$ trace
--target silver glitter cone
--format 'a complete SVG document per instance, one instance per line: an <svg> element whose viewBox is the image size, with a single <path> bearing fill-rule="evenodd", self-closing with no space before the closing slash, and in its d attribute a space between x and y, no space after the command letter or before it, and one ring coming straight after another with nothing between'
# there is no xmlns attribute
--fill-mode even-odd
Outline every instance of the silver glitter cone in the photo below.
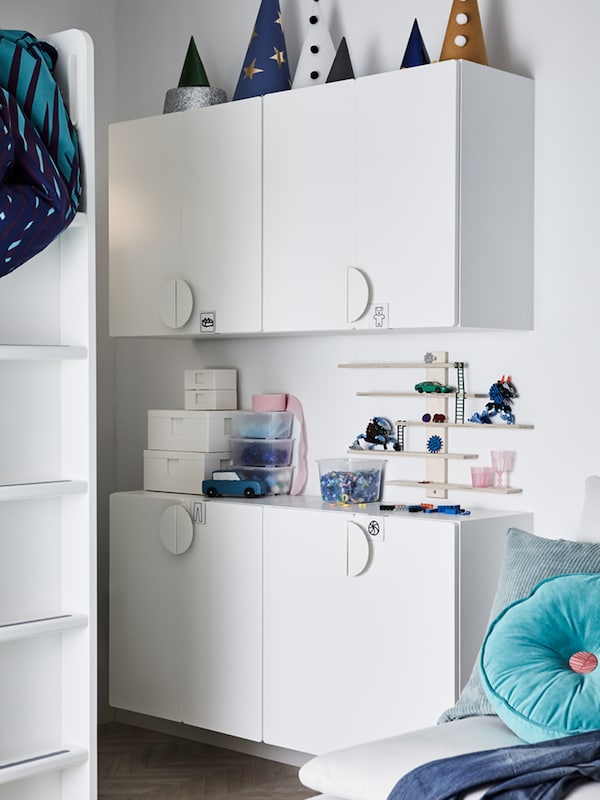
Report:
<svg viewBox="0 0 600 800"><path fill-rule="evenodd" d="M201 86L193 86L189 87L178 87L168 90L165 97L163 113L177 112L204 107L227 102L227 97L224 90L217 88Z"/></svg>

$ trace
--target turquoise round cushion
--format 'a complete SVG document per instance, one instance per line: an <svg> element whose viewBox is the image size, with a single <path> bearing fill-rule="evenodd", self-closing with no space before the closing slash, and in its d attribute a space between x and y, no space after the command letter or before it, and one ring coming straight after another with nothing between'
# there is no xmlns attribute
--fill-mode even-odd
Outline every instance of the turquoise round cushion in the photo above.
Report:
<svg viewBox="0 0 600 800"><path fill-rule="evenodd" d="M527 742L537 742L600 729L600 574L573 574L553 577L539 583L528 597L509 606L491 623L482 647L480 669L483 686L495 712L517 735Z"/></svg>

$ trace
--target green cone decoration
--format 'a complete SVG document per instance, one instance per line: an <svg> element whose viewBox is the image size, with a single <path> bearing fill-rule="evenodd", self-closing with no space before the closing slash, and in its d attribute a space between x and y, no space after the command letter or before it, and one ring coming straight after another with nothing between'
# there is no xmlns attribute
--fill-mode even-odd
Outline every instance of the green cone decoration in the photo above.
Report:
<svg viewBox="0 0 600 800"><path fill-rule="evenodd" d="M202 86L206 87L210 86L208 79L193 36L191 36L178 85L179 88L183 87Z"/></svg>
<svg viewBox="0 0 600 800"><path fill-rule="evenodd" d="M193 36L191 36L185 58L178 86L167 91L164 102L163 113L178 112L227 102L227 95L222 89L211 88Z"/></svg>

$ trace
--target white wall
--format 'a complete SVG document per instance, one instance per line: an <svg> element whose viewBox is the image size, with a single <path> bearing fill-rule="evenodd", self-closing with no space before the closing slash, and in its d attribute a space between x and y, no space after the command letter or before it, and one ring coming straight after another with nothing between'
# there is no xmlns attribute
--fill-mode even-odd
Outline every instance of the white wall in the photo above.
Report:
<svg viewBox="0 0 600 800"><path fill-rule="evenodd" d="M147 408L181 408L183 369L195 366L236 366L240 372L240 406L249 408L252 392L286 391L299 395L305 407L309 435L310 493L318 493L315 458L340 455L373 414L414 417L418 410L412 401L375 400L355 397L355 391L384 387L404 388L416 377L409 373L380 374L338 370L338 362L357 360L421 360L427 350L448 350L450 358L468 361L467 389L484 391L505 372L512 375L521 395L515 407L519 421L535 423L535 431L451 431L452 449L479 452L485 464L492 446L519 451L512 483L525 491L518 496L452 494L449 500L466 505L534 510L539 534L568 535L573 528L573 511L580 508L584 476L600 469L591 421L598 380L594 363L593 325L597 315L599 278L595 266L599 165L596 146L600 117L594 99L596 94L595 33L600 22L600 6L592 0L581 2L570 16L557 1L479 0L490 65L536 78L536 179L535 332L518 333L391 334L374 339L368 335L235 340L214 342L118 341L116 370L117 486L122 490L141 486ZM189 36L194 35L211 82L232 96L259 3L231 0L203 4L187 0L150 6L147 0L120 0L118 7L119 120L161 113L165 90L176 85ZM345 34L357 76L398 68L413 20L416 15L432 59L439 55L451 1L375 0L368 4L354 0L322 0L335 42ZM281 0L290 64L294 71L312 1ZM390 464L389 477L410 473L420 479L424 464L411 460ZM388 490L388 499L420 501L424 497L416 490ZM468 477L468 464L449 467L458 481ZM490 282L489 291L504 278L500 273Z"/></svg>

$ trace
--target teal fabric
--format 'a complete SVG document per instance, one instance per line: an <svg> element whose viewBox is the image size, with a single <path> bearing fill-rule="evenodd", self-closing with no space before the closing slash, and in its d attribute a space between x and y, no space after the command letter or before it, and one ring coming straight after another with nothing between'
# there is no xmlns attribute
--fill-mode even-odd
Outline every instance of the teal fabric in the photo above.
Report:
<svg viewBox="0 0 600 800"><path fill-rule="evenodd" d="M600 665L583 675L570 667L569 660L575 653L590 653L600 660L600 575L577 574L554 577L540 583L529 597L507 607L491 625L483 643L480 664L483 685L492 706L500 718L520 737L530 743L561 738L600 729Z"/></svg>
<svg viewBox="0 0 600 800"><path fill-rule="evenodd" d="M498 586L490 615L490 623L509 605L530 595L537 584L548 578L563 574L586 573L600 573L600 543L578 542L562 539L547 539L516 528L510 528L507 533L504 559ZM484 691L480 677L479 655L470 677L455 705L445 711L439 719L440 723L471 716L492 715L496 713Z"/></svg>

